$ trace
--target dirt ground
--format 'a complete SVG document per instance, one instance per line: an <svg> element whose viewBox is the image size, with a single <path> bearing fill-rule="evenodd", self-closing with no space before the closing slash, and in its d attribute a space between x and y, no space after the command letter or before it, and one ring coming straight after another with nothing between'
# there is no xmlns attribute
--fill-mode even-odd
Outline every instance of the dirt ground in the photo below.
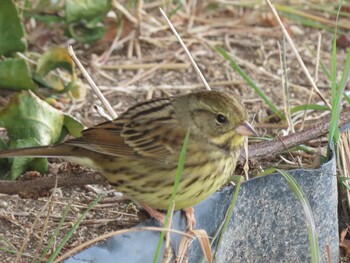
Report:
<svg viewBox="0 0 350 263"><path fill-rule="evenodd" d="M290 132L286 124L279 122L274 118L267 121L266 116L271 115L271 111L262 100L214 49L216 45L223 46L250 77L281 110L284 106L283 91L281 82L282 74L280 63L279 45L282 45L283 35L279 26L272 26L265 23L264 17L270 14L266 6L258 6L257 9L228 6L205 12L202 5L194 9L189 6L175 15L172 20L213 90L223 90L240 96L261 136L272 137ZM199 78L190 64L189 60L159 14L156 8L148 8L141 24L140 34L113 49L111 56L105 62L101 62L101 56L111 45L110 39L104 39L93 45L83 45L76 42L73 46L76 54L116 111L120 113L135 103L147 99L181 94L204 89ZM98 194L103 194L103 200L90 211L63 249L62 253L79 244L115 230L131 227L148 217L142 209L123 199L108 186L91 185L93 186L62 188L48 191L36 199L23 199L17 195L8 196L0 193L0 246L4 248L0 254L0 262L14 262L19 253L18 262L30 262L46 245L56 228L66 207L71 206L67 217L53 243L57 246L76 220L87 209L87 204L94 200ZM310 51L316 52L319 33L322 37L320 57L323 63L330 67L331 52L333 33L302 26L294 21L283 19L299 52L312 76L315 75L316 58ZM95 104L101 106L97 98L91 91L81 75L81 87L87 93L79 99L69 100L63 96L58 99L58 105L63 111L68 112L89 127L105 120L92 108ZM286 55L291 106L307 104L311 86L287 43ZM318 166L319 153L325 153L325 138L316 140L309 145L316 153L301 157L300 163L292 155L284 155L283 159L277 156L272 160L263 160L251 166L251 176L272 165L290 169L301 165L310 168ZM64 36L59 29L55 29L56 36L40 47L31 42L30 49L40 52L54 45L64 46L72 41ZM317 84L324 97L330 99L330 84L320 68ZM306 124L311 124L327 114L323 112L312 112L307 115ZM51 159L50 171L53 175L61 165L70 165L60 160ZM1 91L0 107L5 106L13 92ZM346 52L342 49L338 49L338 68L343 68ZM125 27L121 39L129 36L133 32L133 28ZM140 58L136 52L130 52L132 43L140 47ZM31 36L39 31L39 24L26 32ZM311 103L322 103L315 93L311 98ZM302 114L294 117L294 122L301 122ZM145 68L145 64L155 64L149 68ZM157 19L158 23L152 23L152 18ZM241 173L241 167L236 173Z"/></svg>

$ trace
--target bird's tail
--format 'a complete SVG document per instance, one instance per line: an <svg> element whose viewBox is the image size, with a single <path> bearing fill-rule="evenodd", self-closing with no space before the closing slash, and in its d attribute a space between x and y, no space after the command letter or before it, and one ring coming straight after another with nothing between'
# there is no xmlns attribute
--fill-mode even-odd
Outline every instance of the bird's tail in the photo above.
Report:
<svg viewBox="0 0 350 263"><path fill-rule="evenodd" d="M75 146L64 144L58 144L60 145L52 146L45 146L33 147L14 149L2 151L0 151L0 158L21 157L59 157L74 156L78 154L74 153L77 147Z"/></svg>

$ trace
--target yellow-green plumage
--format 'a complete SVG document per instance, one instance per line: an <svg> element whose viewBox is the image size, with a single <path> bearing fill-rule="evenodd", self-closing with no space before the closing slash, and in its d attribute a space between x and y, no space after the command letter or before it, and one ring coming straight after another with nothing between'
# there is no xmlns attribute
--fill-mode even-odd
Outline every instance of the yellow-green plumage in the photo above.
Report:
<svg viewBox="0 0 350 263"><path fill-rule="evenodd" d="M255 133L247 123L247 114L243 107L234 97L222 92L206 91L171 98L145 101L130 108L115 120L98 125L84 131L81 137L56 146L12 150L0 153L0 157L21 156L57 156L92 168L101 172L114 187L132 199L157 209L167 209L175 178L179 155L187 129L191 130L182 178L175 199L175 208L180 209L190 207L200 202L221 187L228 179L234 171L244 135L251 135Z"/></svg>

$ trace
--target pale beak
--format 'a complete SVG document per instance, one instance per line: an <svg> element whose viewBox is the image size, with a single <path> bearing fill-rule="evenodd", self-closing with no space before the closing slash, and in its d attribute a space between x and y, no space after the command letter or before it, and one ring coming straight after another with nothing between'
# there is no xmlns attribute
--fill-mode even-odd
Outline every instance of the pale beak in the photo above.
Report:
<svg viewBox="0 0 350 263"><path fill-rule="evenodd" d="M241 135L246 136L253 136L257 137L259 136L258 134L250 124L246 121L244 121L244 123L236 128L235 129L236 132Z"/></svg>

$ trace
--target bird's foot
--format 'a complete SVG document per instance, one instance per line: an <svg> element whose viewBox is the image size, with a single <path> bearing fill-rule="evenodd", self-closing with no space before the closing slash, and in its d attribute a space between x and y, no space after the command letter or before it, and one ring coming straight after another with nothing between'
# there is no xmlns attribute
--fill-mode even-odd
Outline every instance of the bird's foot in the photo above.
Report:
<svg viewBox="0 0 350 263"><path fill-rule="evenodd" d="M190 208L186 208L182 210L185 212L185 215L187 223L187 229L188 231L192 231L195 227L196 223L196 221L194 213L194 208L192 207L188 207Z"/></svg>
<svg viewBox="0 0 350 263"><path fill-rule="evenodd" d="M163 225L164 225L165 220L165 216L166 217L164 213L160 212L157 210L145 204L141 204L142 206L151 217L155 219Z"/></svg>
<svg viewBox="0 0 350 263"><path fill-rule="evenodd" d="M187 223L187 225L186 227L188 231L192 231L195 227L196 223L196 221L194 213L194 209L193 207L189 207L182 210L184 211ZM149 215L153 218L154 218L163 225L164 225L165 219L165 214L147 205L143 204L142 205L143 207Z"/></svg>

